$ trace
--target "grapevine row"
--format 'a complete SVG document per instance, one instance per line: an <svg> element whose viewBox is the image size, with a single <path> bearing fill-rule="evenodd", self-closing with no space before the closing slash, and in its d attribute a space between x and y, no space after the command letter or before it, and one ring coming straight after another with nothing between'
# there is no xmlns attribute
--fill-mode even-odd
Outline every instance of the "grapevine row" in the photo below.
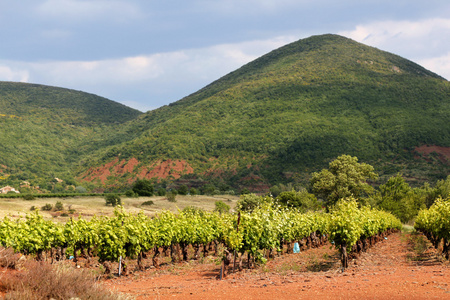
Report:
<svg viewBox="0 0 450 300"><path fill-rule="evenodd" d="M348 252L351 251L356 254L364 251L386 235L402 228L402 223L396 217L389 213L366 207L358 208L357 200L353 198L349 198L338 202L331 212L328 227L328 233L333 244L340 250L342 266L344 269L348 267Z"/></svg>
<svg viewBox="0 0 450 300"><path fill-rule="evenodd" d="M102 262L115 262L123 258L136 259L140 268L142 258L152 249L154 254L153 260L155 265L162 249L170 250L173 261L188 259L188 247L194 248L194 258L198 258L201 247L206 255L213 247L217 255L217 246L222 243L225 249L224 266L230 264L232 255L240 254L240 267L244 253L248 254L248 262L255 260L265 261L266 257L282 251L284 244L290 246L297 241L302 248L322 244L328 237L341 252L354 249L359 242L366 246L370 238L391 229L398 229L402 224L390 214L367 208L358 209L356 200L349 199L338 203L331 213L312 212L304 213L276 207L272 204L263 205L251 212L241 212L237 214L219 214L215 212L193 211L182 211L177 214L164 210L154 218L150 218L141 213L135 215L127 213L121 208L116 209L113 217L94 217L90 220L81 219L71 220L63 225L46 220L36 211L18 220L12 220L6 216L0 223L0 243L6 247L11 247L18 252L36 255L37 259L42 259L43 252L50 252L52 258L62 259L70 253L77 261L77 254L81 253L89 258L95 256Z"/></svg>
<svg viewBox="0 0 450 300"><path fill-rule="evenodd" d="M447 199L438 198L430 208L421 210L416 219L414 227L418 231L422 232L430 241L437 250L442 242L442 252L448 260L450 256L450 197L446 198Z"/></svg>

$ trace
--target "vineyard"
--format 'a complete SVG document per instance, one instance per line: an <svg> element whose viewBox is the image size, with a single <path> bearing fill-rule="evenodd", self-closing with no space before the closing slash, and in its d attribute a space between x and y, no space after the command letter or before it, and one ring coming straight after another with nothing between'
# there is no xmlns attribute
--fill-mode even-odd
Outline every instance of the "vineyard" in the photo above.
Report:
<svg viewBox="0 0 450 300"><path fill-rule="evenodd" d="M438 198L429 209L420 211L415 223L416 230L423 232L437 250L442 243L442 255L443 253L448 260L450 256L450 197L446 199Z"/></svg>
<svg viewBox="0 0 450 300"><path fill-rule="evenodd" d="M76 262L80 255L88 259L96 258L104 265L106 273L111 272L111 262L120 262L119 272L127 267L127 261L136 260L138 268L142 269L142 258L152 255L153 266L158 266L158 259L162 252L169 253L172 262L199 259L203 250L203 256L207 256L212 250L216 256L222 257L221 277L226 275L228 269L237 265L241 270L245 256L250 269L254 263L262 263L286 250L291 253L296 242L301 251L321 245L328 240L341 252L342 268L348 267L348 256L360 253L390 233L401 228L400 221L388 213L365 207L359 209L356 199L350 198L337 203L329 213L319 212L300 213L296 211L276 206L273 202L265 204L248 213L243 211L233 214L223 214L192 209L181 211L177 214L167 211L160 212L155 218L149 218L142 213L136 214L127 213L120 207L115 210L113 217L95 217L88 221L81 218L60 225L46 220L37 212L33 212L18 220L12 220L6 216L0 223L0 243L5 247L11 247L17 252L35 256L37 260L57 260L72 259Z"/></svg>

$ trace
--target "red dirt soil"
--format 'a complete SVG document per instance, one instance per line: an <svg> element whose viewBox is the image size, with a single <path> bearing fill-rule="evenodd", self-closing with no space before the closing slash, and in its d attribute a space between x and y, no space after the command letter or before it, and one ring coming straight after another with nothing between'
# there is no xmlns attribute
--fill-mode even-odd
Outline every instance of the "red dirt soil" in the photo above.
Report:
<svg viewBox="0 0 450 300"><path fill-rule="evenodd" d="M166 178L170 176L177 180L181 175L193 173L193 169L186 161L180 160L169 160L164 161L160 160L154 162L146 166L141 166L137 173L139 179ZM123 160L119 162L119 158L115 158L114 160L102 166L94 168L90 168L86 173L82 175L79 179L90 182L96 180L100 180L104 185L108 178L108 177L113 176L119 177L127 173L133 173L134 169L141 163L135 158L131 158L129 161Z"/></svg>
<svg viewBox="0 0 450 300"><path fill-rule="evenodd" d="M442 262L439 254L428 244L428 249L420 255L413 251L404 234L396 233L376 245L351 262L349 268L341 273L337 251L327 246L316 249L311 249L298 254L287 254L270 261L265 265L253 270L247 270L229 274L223 281L217 278L220 267L211 258L202 263L192 261L183 263L165 265L158 269L148 269L142 272L137 272L118 278L106 280L103 284L114 291L133 295L138 299L301 299L450 299L450 267L447 261Z"/></svg>
<svg viewBox="0 0 450 300"><path fill-rule="evenodd" d="M434 152L438 154L439 158L442 163L450 163L450 147L445 147L430 145L432 146L426 145L422 145L424 146L416 147L415 150L417 152L427 156Z"/></svg>

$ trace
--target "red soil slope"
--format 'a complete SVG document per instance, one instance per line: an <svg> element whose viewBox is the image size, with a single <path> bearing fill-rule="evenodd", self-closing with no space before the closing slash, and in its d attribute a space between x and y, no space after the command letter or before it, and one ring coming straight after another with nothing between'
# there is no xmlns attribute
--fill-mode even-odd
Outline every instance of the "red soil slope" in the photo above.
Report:
<svg viewBox="0 0 450 300"><path fill-rule="evenodd" d="M132 180L136 178L144 179L159 178L166 178L171 177L175 180L184 174L191 174L194 170L186 161L180 160L159 160L147 165L140 163L136 158L132 158L127 161L123 159L119 163L119 158L115 158L114 160L102 166L94 168L91 168L82 175L80 177L81 180L90 181L98 180L104 184L110 176L119 177L126 175L127 173L136 174Z"/></svg>
<svg viewBox="0 0 450 300"><path fill-rule="evenodd" d="M434 153L438 154L439 160L443 163L450 164L450 147L445 147L430 145L432 146L427 145L423 145L415 148L415 151L425 156L429 156L430 154L434 152Z"/></svg>

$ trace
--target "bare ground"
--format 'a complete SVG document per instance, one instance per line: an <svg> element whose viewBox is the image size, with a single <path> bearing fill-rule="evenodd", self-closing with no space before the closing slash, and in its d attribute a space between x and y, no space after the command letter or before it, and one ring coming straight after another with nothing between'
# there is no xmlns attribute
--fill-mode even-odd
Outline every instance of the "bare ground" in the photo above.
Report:
<svg viewBox="0 0 450 300"><path fill-rule="evenodd" d="M396 233L379 243L350 263L350 267L343 272L340 268L338 253L328 245L317 249L311 249L298 254L289 254L278 257L255 269L232 273L222 280L218 280L220 266L215 258L207 258L202 262L195 261L163 265L160 269L149 268L145 271L130 273L126 276L105 280L103 284L114 291L133 295L138 299L301 299L450 299L450 265L427 243L411 244L411 235Z"/></svg>

